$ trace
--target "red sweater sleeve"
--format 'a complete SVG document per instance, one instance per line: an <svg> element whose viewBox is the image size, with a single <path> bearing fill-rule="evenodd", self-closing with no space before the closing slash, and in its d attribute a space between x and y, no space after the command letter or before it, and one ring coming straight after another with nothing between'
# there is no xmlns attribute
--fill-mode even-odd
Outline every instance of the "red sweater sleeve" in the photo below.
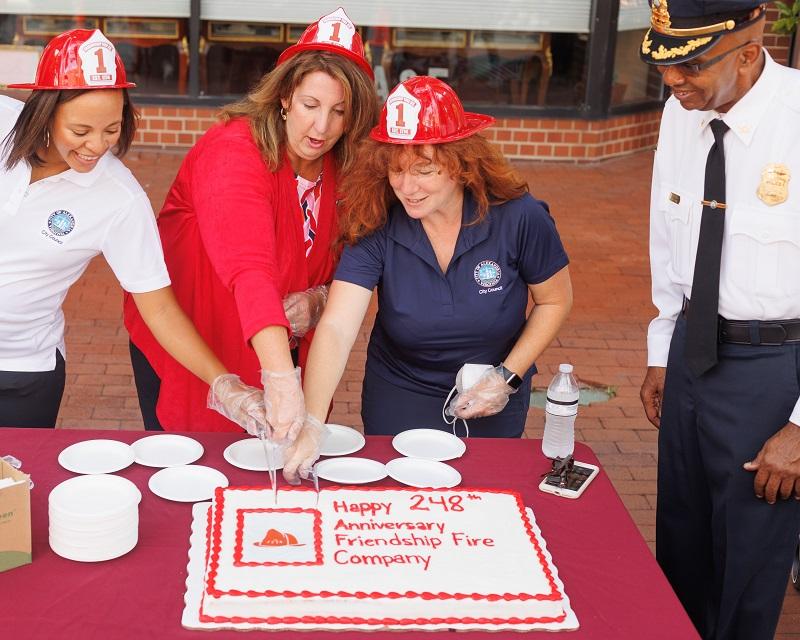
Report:
<svg viewBox="0 0 800 640"><path fill-rule="evenodd" d="M213 137L195 157L190 187L200 233L209 259L222 283L233 293L241 323L243 336L247 340L264 327L277 325L289 328L283 309L279 272L276 262L277 248L275 213L278 186L276 176L270 172L251 136L245 123L235 122L220 128L219 135Z"/></svg>

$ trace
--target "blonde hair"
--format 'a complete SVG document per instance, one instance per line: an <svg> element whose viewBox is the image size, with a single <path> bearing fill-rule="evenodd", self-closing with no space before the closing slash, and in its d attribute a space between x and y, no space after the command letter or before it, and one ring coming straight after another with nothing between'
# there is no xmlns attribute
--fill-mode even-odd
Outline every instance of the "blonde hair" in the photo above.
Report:
<svg viewBox="0 0 800 640"><path fill-rule="evenodd" d="M320 51L307 51L296 55L263 76L256 87L241 100L222 109L221 118L225 123L237 117L245 117L249 119L251 133L270 169L274 172L279 167L286 141L285 123L281 117L282 100L290 101L295 90L309 73L320 71L339 81L343 87L346 106L344 133L333 148L339 170L345 173L353 164L358 143L366 137L377 120L379 107L377 94L371 81L355 63L338 54Z"/></svg>

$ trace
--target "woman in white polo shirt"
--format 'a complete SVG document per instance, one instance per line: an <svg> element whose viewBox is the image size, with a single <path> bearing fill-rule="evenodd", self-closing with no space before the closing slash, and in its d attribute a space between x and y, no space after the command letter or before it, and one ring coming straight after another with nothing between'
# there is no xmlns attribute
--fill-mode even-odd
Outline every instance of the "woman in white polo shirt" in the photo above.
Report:
<svg viewBox="0 0 800 640"><path fill-rule="evenodd" d="M145 321L165 349L191 371L211 385L210 406L253 433L264 423L263 392L243 384L209 350L175 300L163 258L154 216L145 192L119 159L128 149L134 136L137 118L126 89L135 85L126 81L124 67L111 42L98 30L72 30L54 38L42 54L35 83L10 86L34 90L25 104L0 95L0 426L54 427L65 382L64 353L64 317L61 306L70 286L80 277L93 257L102 252L123 287L132 293Z"/></svg>

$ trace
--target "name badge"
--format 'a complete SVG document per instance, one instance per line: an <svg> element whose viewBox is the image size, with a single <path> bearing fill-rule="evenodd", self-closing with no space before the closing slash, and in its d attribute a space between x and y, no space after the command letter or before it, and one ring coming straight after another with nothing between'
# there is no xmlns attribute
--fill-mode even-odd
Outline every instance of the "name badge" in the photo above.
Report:
<svg viewBox="0 0 800 640"><path fill-rule="evenodd" d="M788 197L788 184L790 180L790 173L789 169L786 165L777 163L770 163L761 171L761 180L757 190L757 194L760 200L769 206L773 206L785 202Z"/></svg>

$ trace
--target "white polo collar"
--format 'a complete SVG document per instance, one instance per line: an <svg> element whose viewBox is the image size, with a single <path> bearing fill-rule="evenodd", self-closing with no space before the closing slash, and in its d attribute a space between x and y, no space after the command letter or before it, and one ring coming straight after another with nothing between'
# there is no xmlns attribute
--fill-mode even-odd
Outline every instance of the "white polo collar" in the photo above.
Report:
<svg viewBox="0 0 800 640"><path fill-rule="evenodd" d="M766 50L762 48L765 58L765 63L761 75L751 89L724 115L714 111L705 112L701 124L701 129L705 129L712 120L721 117L735 135L743 142L745 146L749 146L753 138L755 131L760 124L769 105L780 88L780 80L778 66Z"/></svg>
<svg viewBox="0 0 800 640"><path fill-rule="evenodd" d="M108 151L99 159L95 167L90 172L78 172L72 169L67 170L49 177L42 180L42 182L57 182L61 180L65 180L81 187L90 187L97 182L104 172L109 159L108 157L111 151Z"/></svg>

